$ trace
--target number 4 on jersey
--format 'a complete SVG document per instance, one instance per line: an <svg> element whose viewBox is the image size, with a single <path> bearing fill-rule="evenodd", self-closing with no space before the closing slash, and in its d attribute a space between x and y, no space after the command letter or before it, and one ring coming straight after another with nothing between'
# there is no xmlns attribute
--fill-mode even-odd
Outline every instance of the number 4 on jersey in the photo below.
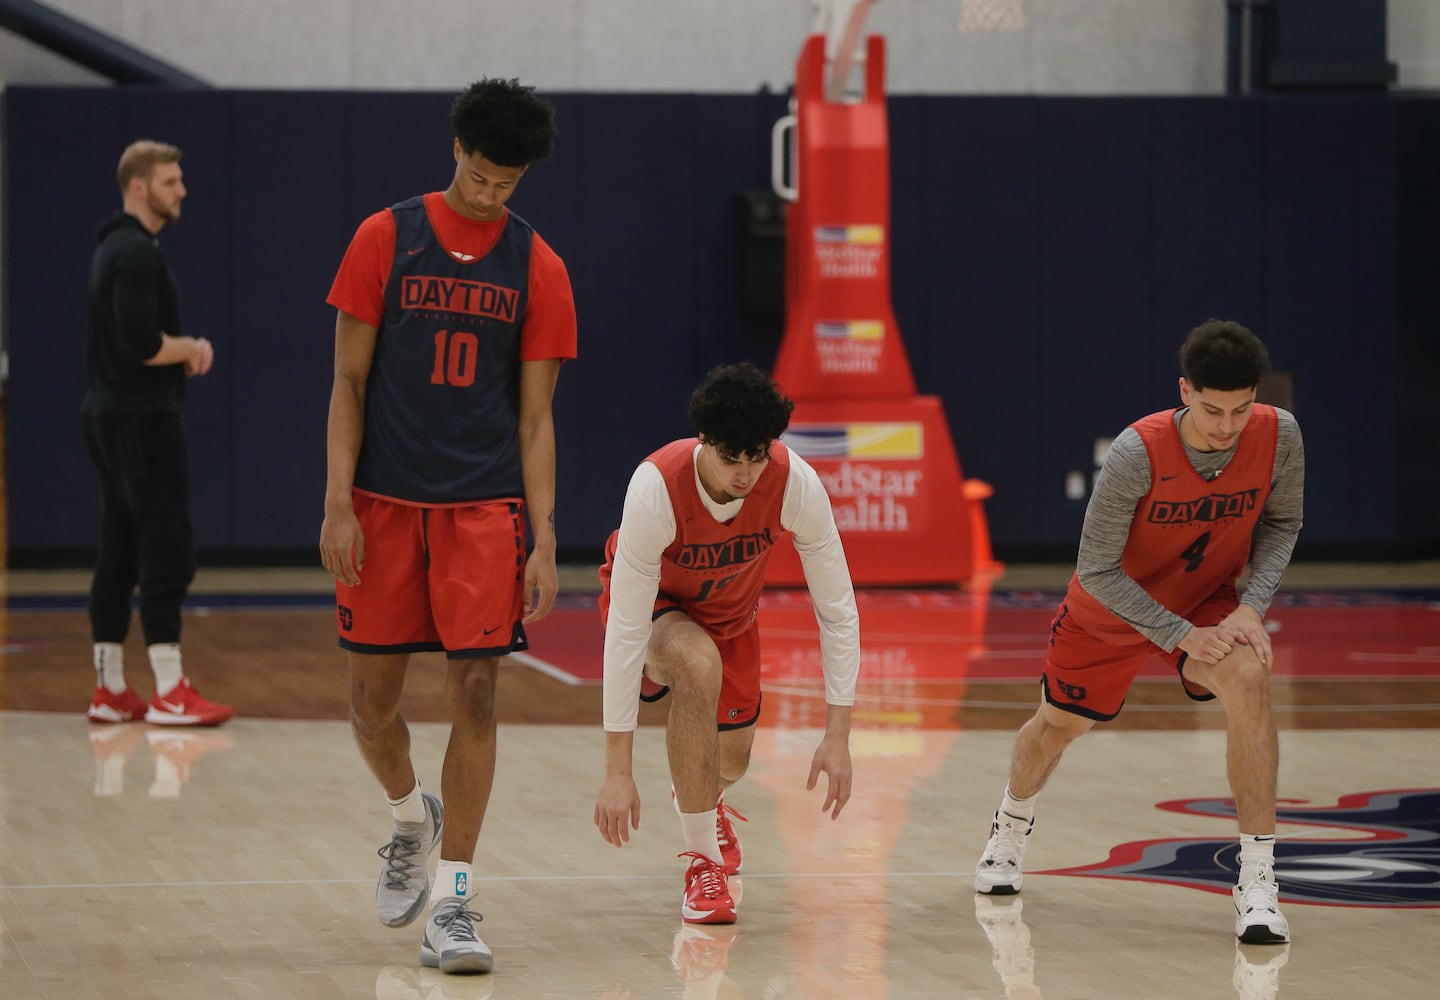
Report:
<svg viewBox="0 0 1440 1000"><path fill-rule="evenodd" d="M1211 533L1207 531L1201 535L1186 549L1181 554L1181 558L1187 561L1185 572L1192 572L1197 571L1203 561L1205 552L1211 537Z"/></svg>

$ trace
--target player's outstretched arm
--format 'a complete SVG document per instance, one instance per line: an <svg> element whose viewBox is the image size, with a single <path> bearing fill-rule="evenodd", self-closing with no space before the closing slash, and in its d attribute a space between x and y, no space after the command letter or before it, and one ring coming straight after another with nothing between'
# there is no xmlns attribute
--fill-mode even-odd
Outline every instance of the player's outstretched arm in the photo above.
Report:
<svg viewBox="0 0 1440 1000"><path fill-rule="evenodd" d="M607 732L605 740L605 776L597 797L594 815L595 824L608 844L619 847L628 841L631 828L638 830L640 817L640 797L633 776L633 732Z"/></svg>
<svg viewBox="0 0 1440 1000"><path fill-rule="evenodd" d="M814 790L822 771L826 776L827 782L822 811L830 814L832 819L836 819L850 798L853 778L853 769L849 746L851 707L828 705L825 733L813 757L806 790Z"/></svg>

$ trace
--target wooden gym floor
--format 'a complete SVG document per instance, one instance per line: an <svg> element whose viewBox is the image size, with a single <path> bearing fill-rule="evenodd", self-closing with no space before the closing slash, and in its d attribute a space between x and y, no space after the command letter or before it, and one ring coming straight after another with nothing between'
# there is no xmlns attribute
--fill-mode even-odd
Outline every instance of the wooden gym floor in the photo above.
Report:
<svg viewBox="0 0 1440 1000"><path fill-rule="evenodd" d="M531 631L532 652L502 668L500 765L476 866L482 935L497 954L494 975L450 978L418 967L419 925L390 931L372 916L377 847L389 833L385 804L349 739L344 668L322 571L201 571L186 614L186 668L206 696L237 705L237 720L217 730L163 731L140 724L92 728L81 715L93 681L84 608L85 573L7 573L0 652L0 996L7 998L646 998L926 998L1327 1000L1429 996L1440 964L1440 566L1298 566L1271 616L1277 659L1274 688L1282 730L1280 877L1295 943L1281 948L1235 945L1228 889L1234 827L1226 797L1222 713L1191 705L1161 671L1142 676L1120 718L1076 743L1042 796L1023 895L1005 901L973 896L969 878L1004 781L1013 729L1033 710L1044 631L1065 567L1014 567L987 592L861 592L864 659L852 742L857 792L838 822L825 819L804 784L823 712L812 620L802 594L770 592L764 605L765 707L751 772L726 799L750 819L738 825L746 856L738 925L726 929L685 927L679 919L679 831L667 795L661 706L646 709L636 746L643 826L624 851L605 846L590 821L602 760L593 566L567 569L559 610ZM422 782L436 789L446 733L437 657L416 658L405 703ZM132 682L148 697L150 681L138 635L126 649Z"/></svg>

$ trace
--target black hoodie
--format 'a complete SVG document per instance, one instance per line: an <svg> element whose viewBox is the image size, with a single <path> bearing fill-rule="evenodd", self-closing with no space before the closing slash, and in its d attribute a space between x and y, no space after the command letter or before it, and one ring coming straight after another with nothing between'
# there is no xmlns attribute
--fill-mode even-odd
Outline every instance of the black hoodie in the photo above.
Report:
<svg viewBox="0 0 1440 1000"><path fill-rule="evenodd" d="M98 245L91 264L85 350L88 389L82 408L85 413L129 413L182 410L185 378L184 365L147 366L143 363L161 349L161 333L182 336L177 285L157 240L136 217L121 212L106 222L97 232Z"/></svg>

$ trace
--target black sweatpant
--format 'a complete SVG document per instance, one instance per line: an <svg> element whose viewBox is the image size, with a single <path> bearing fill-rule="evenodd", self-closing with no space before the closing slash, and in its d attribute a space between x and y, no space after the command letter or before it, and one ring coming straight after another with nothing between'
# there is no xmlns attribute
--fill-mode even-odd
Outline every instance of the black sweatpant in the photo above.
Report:
<svg viewBox="0 0 1440 1000"><path fill-rule="evenodd" d="M101 517L99 545L90 594L89 612L93 642L123 642L129 629L131 593L139 586L141 624L146 644L179 642L181 627L181 607L196 569L196 546L189 510L188 457L183 415L172 411L133 414L83 413L84 432L91 457L99 472Z"/></svg>

